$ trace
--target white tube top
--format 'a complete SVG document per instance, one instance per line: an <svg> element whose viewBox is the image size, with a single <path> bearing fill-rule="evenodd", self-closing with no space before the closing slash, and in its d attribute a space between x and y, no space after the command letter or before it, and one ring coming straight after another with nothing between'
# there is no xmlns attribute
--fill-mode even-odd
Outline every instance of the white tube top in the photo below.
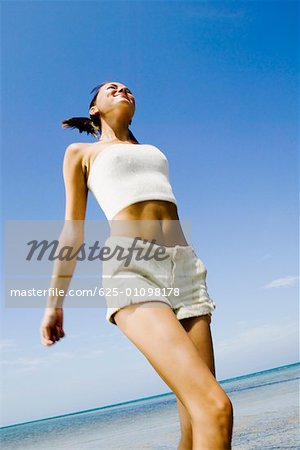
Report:
<svg viewBox="0 0 300 450"><path fill-rule="evenodd" d="M166 157L156 146L148 144L110 144L97 155L90 169L87 184L88 189L92 192L107 218L110 221L114 216L124 208L137 202L148 200L163 200L178 204L172 190L169 180L169 176L168 161Z"/></svg>

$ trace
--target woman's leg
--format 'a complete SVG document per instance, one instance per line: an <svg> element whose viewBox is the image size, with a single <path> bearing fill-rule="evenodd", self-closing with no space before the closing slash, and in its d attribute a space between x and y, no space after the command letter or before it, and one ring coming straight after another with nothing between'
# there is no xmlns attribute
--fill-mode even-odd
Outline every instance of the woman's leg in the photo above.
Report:
<svg viewBox="0 0 300 450"><path fill-rule="evenodd" d="M208 314L200 316L183 319L180 320L180 322L188 334L196 348L200 356L215 377L215 365L212 339L210 327L211 320L211 316ZM192 450L192 435L193 433L191 419L190 415L187 410L178 397L177 398L177 404L180 421L181 431L181 439L179 445L178 450Z"/></svg>
<svg viewBox="0 0 300 450"><path fill-rule="evenodd" d="M226 450L231 449L231 438L232 428L231 424L232 406L229 397L218 383L204 360L200 357L199 353L188 334L178 320L170 307L166 303L150 301L127 306L118 311L114 316L116 323L121 330L129 339L144 355L160 376L180 400L190 415L193 432L193 450Z"/></svg>

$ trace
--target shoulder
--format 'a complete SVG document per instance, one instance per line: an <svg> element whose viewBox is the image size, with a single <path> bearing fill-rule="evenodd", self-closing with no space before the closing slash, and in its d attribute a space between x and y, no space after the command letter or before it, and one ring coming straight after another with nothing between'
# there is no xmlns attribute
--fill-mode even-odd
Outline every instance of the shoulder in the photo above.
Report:
<svg viewBox="0 0 300 450"><path fill-rule="evenodd" d="M81 153L93 144L89 143L76 142L70 144L66 147L65 154L71 155L75 155Z"/></svg>
<svg viewBox="0 0 300 450"><path fill-rule="evenodd" d="M70 144L66 147L64 156L63 167L64 172L69 173L74 173L72 172L78 173L83 170L83 165L84 157L87 151L86 149L93 144L88 143L76 142Z"/></svg>
<svg viewBox="0 0 300 450"><path fill-rule="evenodd" d="M64 157L65 161L70 161L77 162L81 161L84 156L86 153L88 148L94 144L88 143L76 142L68 145L65 150L65 153Z"/></svg>

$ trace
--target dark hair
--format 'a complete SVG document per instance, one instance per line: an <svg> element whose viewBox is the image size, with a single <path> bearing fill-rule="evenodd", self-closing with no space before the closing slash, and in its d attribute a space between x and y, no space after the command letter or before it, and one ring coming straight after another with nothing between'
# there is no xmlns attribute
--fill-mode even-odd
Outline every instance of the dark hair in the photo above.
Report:
<svg viewBox="0 0 300 450"><path fill-rule="evenodd" d="M101 121L100 116L96 115L91 115L90 113L90 118L84 117L75 117L61 121L62 126L65 128L69 128L78 129L80 133L85 132L88 134L91 134L96 137L101 134ZM109 82L104 82L92 89L91 93L96 92L89 106L89 109L95 105L97 96L102 86L103 86ZM139 143L133 134L129 129L129 136L132 141ZM131 123L130 119L129 126Z"/></svg>

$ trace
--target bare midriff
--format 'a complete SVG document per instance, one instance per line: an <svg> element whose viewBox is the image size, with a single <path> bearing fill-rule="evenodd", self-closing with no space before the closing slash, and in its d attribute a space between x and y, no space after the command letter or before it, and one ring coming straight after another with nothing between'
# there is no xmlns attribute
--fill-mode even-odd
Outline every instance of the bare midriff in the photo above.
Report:
<svg viewBox="0 0 300 450"><path fill-rule="evenodd" d="M164 245L170 247L177 245L185 246L189 245L185 238L179 219L176 205L172 202L159 200L148 200L132 204L118 212L110 221L110 231L111 236L125 236L153 241L159 245ZM95 160L99 153L103 151L108 144L104 145L99 143L100 142L87 145L91 149L87 158L88 162L87 165L89 169ZM127 144L132 142L123 142ZM95 146L97 150L95 153Z"/></svg>
<svg viewBox="0 0 300 450"><path fill-rule="evenodd" d="M144 239L149 241L154 240L155 244L171 247L176 245L185 246L189 245L185 238L180 222L177 211L177 206L173 203L168 201L154 200L149 200L132 204L116 214L110 222L111 230L111 236L128 236L128 237Z"/></svg>

